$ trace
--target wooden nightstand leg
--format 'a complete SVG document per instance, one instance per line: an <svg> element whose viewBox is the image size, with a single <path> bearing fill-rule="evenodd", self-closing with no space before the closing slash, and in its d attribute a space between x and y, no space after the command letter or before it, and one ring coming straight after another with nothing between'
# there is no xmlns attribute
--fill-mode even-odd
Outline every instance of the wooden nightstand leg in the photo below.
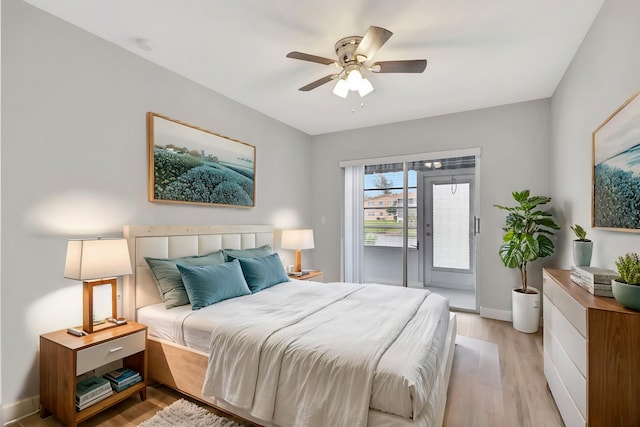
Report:
<svg viewBox="0 0 640 427"><path fill-rule="evenodd" d="M45 418L51 415L52 413L49 411L43 406L41 406L40 411L40 416L41 418Z"/></svg>
<svg viewBox="0 0 640 427"><path fill-rule="evenodd" d="M146 387L139 391L139 395L141 400L144 401L146 400Z"/></svg>

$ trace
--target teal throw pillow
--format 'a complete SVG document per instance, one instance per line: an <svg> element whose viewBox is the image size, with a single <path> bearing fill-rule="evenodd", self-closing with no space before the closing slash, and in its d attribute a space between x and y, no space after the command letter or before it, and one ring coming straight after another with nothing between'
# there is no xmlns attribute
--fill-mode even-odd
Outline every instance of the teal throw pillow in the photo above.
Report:
<svg viewBox="0 0 640 427"><path fill-rule="evenodd" d="M222 250L225 256L226 261L229 261L234 258L264 257L272 254L272 250L271 246L267 244L257 248L252 248L240 250L232 249L224 249Z"/></svg>
<svg viewBox="0 0 640 427"><path fill-rule="evenodd" d="M242 258L237 259L242 267L242 271L250 290L254 293L280 283L289 281L289 280L278 254L276 253L264 257Z"/></svg>
<svg viewBox="0 0 640 427"><path fill-rule="evenodd" d="M230 262L222 264L206 266L191 266L178 264L177 267L182 277L193 310L197 310L220 301L244 295L252 294L244 278L239 262L235 260Z"/></svg>
<svg viewBox="0 0 640 427"><path fill-rule="evenodd" d="M145 259L151 270L166 308L168 309L188 304L190 302L179 271L175 264L179 264L200 266L220 264L224 263L225 259L222 251L217 251L201 256L192 256L176 258L156 258L146 257Z"/></svg>

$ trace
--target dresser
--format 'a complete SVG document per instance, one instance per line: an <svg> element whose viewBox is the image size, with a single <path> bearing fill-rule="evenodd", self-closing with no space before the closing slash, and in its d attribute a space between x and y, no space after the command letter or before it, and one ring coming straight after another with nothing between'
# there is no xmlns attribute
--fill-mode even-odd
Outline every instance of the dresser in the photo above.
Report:
<svg viewBox="0 0 640 427"><path fill-rule="evenodd" d="M582 426L640 426L640 313L625 308L612 298L596 297L572 282L569 270L543 269L544 371L547 383L567 427Z"/></svg>

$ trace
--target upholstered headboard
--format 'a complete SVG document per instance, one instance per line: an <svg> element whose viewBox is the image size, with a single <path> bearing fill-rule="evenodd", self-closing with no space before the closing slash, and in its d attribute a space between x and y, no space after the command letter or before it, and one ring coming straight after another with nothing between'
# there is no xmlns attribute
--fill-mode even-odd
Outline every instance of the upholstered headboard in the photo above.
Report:
<svg viewBox="0 0 640 427"><path fill-rule="evenodd" d="M269 244L273 247L273 225L226 225L204 226L136 226L130 225L124 227L123 233L128 242L133 274L124 277L123 288L123 314L128 319L136 319L136 309L162 301L150 269L145 261L145 257L168 258L205 254L222 249L243 249L254 248Z"/></svg>

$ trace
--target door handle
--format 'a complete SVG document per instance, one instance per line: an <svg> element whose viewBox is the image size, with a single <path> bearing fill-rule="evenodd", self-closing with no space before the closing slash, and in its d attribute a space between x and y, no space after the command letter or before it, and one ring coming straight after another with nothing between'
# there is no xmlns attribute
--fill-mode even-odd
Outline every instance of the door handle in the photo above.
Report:
<svg viewBox="0 0 640 427"><path fill-rule="evenodd" d="M480 218L475 216L474 217L474 235L479 234L480 232Z"/></svg>

